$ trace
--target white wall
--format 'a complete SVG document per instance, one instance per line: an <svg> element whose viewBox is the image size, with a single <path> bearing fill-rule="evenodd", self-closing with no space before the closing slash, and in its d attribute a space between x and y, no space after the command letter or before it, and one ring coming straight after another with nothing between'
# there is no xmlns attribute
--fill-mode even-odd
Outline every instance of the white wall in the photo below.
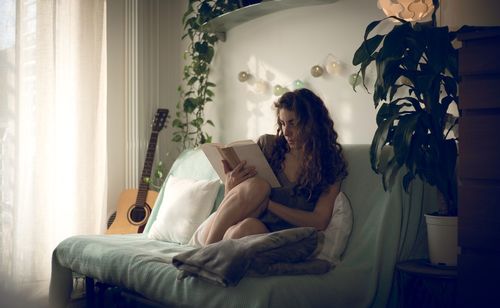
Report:
<svg viewBox="0 0 500 308"><path fill-rule="evenodd" d="M159 90L160 104L170 110L170 124L175 117L176 105L179 100L179 95L177 88L181 84L183 65L184 67L183 53L185 49L185 43L180 40L183 34L182 17L187 7L187 1L183 0L172 0L164 1L160 0L160 38L159 36L160 52L159 65L160 69L159 80L160 88ZM158 150L160 159L165 162L166 166L170 166L178 155L177 145L171 142L172 136L172 129L170 125L162 133L160 141L160 146Z"/></svg>
<svg viewBox="0 0 500 308"><path fill-rule="evenodd" d="M339 134L341 143L370 143L375 127L375 112L370 94L361 87L355 93L347 81L348 75L356 71L351 63L353 54L361 42L365 28L371 21L385 17L377 7L376 1L356 0L342 0L331 4L290 9L263 16L240 25L228 31L226 42L219 43L214 65L212 78L217 83L216 101L207 115L215 120L216 126L214 133L214 139L226 142L238 139L255 138L262 134L275 132L275 113L271 104L278 98L272 94L272 88L275 84L290 85L297 79L301 79L324 100L334 120L336 129ZM310 73L310 68L315 64L324 65L329 52L340 59L345 68L344 73L338 76L325 75L319 78L313 78ZM249 71L253 76L253 81L263 78L269 85L268 92L262 95L255 92L251 82L241 84L236 77L241 70Z"/></svg>
<svg viewBox="0 0 500 308"><path fill-rule="evenodd" d="M139 118L140 154L137 162L138 174L142 171L147 144L150 138L152 117L158 107L167 108L174 112L178 97L176 89L181 81L181 77L183 43L181 42L182 30L181 18L187 6L186 1L182 0L139 0L138 37L139 44L138 57L138 74ZM125 0L107 0L107 37L108 59L108 215L115 210L119 195L126 187L125 175L127 149L126 144L126 72L125 68L127 64L126 54L125 21ZM177 152L171 142L171 129L167 128L160 132L156 154L156 160L162 159L169 167L176 156Z"/></svg>
<svg viewBox="0 0 500 308"><path fill-rule="evenodd" d="M213 119L217 127L212 130L215 141L227 142L238 139L258 137L261 133L275 133L275 115L271 105L277 98L272 95L271 88L274 84L289 85L296 79L302 79L313 90L323 98L331 112L342 143L370 143L375 129L375 112L370 94L360 86L356 94L347 81L347 76L355 71L351 64L353 53L361 42L365 28L370 22L385 17L377 7L376 0L340 0L332 4L291 9L267 15L240 25L227 32L227 41L219 43L212 71L212 78L217 84L215 102L207 107L207 117ZM108 166L109 210L114 210L119 194L125 186L125 141L124 16L124 0L108 0L108 36ZM152 12L159 21L158 44L158 74L159 86L156 105L169 108L173 115L179 97L176 89L181 82L183 62L182 56L186 43L181 41L182 31L181 18L187 6L187 0L147 0L159 3L159 12ZM441 0L440 24L457 28L463 24L488 26L499 25L499 0ZM325 76L315 79L309 73L311 67L316 64L322 65L330 52L339 58L345 66L345 72L339 76ZM172 131L170 127L161 133L157 155L169 167L177 155L176 146L170 142ZM252 82L240 83L237 79L237 73L245 69L255 76L268 82L270 87L265 95L254 93ZM149 132L149 128L142 129Z"/></svg>
<svg viewBox="0 0 500 308"><path fill-rule="evenodd" d="M301 79L311 89L322 97L332 115L341 143L370 143L376 127L375 120L375 112L370 94L360 86L355 93L347 82L348 75L356 71L351 64L353 54L360 43L366 26L372 21L385 17L382 11L377 8L376 0L341 0L332 4L291 9L264 16L239 25L227 32L227 41L219 43L214 65L212 78L217 84L216 103L208 109L207 115L215 121L217 127L213 131L215 141L229 142L238 139L255 138L262 134L275 132L275 115L271 104L278 98L272 94L272 85L292 85L294 80ZM500 1L496 0L441 0L440 24L456 29L462 25L489 26L500 24ZM311 67L316 64L322 65L330 52L339 58L345 66L345 72L339 76L325 75L319 78L313 78L309 72ZM265 80L269 87L266 94L257 94L253 85L257 79ZM250 72L254 78L246 83L240 83L237 79L237 73L244 70Z"/></svg>

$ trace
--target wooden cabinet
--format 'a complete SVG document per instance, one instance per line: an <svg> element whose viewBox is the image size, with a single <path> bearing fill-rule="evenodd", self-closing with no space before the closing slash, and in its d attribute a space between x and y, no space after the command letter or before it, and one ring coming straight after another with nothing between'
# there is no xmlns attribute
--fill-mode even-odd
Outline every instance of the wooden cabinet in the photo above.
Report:
<svg viewBox="0 0 500 308"><path fill-rule="evenodd" d="M458 294L457 303L459 307L500 307L500 136L500 26L460 34L458 38L463 44L459 52L459 66L461 81L459 88L461 117L459 127L459 177L458 238L460 249L458 260Z"/></svg>

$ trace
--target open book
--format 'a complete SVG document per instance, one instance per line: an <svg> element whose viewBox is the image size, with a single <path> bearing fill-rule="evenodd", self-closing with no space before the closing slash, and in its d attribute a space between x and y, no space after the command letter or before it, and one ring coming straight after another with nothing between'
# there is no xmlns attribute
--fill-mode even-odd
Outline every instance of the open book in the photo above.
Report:
<svg viewBox="0 0 500 308"><path fill-rule="evenodd" d="M225 145L217 143L210 143L201 145L200 147L203 151L222 181L225 181L225 177L226 177L222 160L226 160L232 169L236 167L243 160L247 161L246 166L252 166L256 168L257 176L258 176L268 181L271 187L279 187L281 186L278 180L265 157L260 148L253 140L244 140L242 141L238 141Z"/></svg>

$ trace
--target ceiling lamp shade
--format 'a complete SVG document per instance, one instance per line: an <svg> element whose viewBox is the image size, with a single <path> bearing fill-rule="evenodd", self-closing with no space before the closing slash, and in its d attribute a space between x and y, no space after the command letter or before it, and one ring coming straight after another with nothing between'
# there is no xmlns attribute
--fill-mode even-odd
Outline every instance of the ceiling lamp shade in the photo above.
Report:
<svg viewBox="0 0 500 308"><path fill-rule="evenodd" d="M414 21L418 21L424 18L432 12L434 8L432 0L378 0L378 5L380 9L382 9L386 16L395 16L410 22Z"/></svg>

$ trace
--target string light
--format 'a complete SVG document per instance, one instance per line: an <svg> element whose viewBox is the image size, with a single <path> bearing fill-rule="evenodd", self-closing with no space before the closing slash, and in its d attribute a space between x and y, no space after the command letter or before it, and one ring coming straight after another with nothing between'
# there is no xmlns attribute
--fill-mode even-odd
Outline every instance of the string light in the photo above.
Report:
<svg viewBox="0 0 500 308"><path fill-rule="evenodd" d="M311 75L316 78L321 77L319 76L323 75L324 70L323 69L320 65L314 65L311 69Z"/></svg>
<svg viewBox="0 0 500 308"><path fill-rule="evenodd" d="M267 93L270 87L272 90L272 94L276 96L280 96L289 91L306 87L305 82L301 79L296 79L290 84L285 85L279 84L272 85L264 79L258 79L253 82L253 90L260 95ZM325 70L330 75L340 75L343 70L343 64L338 58L331 54L328 54L326 58L324 66L317 64L311 67L310 73L315 79L325 75ZM238 74L238 80L243 83L248 81L253 78L252 74L247 71L240 71ZM358 84L361 82L360 78L356 78L356 74L350 74L347 79L352 86L354 83Z"/></svg>

